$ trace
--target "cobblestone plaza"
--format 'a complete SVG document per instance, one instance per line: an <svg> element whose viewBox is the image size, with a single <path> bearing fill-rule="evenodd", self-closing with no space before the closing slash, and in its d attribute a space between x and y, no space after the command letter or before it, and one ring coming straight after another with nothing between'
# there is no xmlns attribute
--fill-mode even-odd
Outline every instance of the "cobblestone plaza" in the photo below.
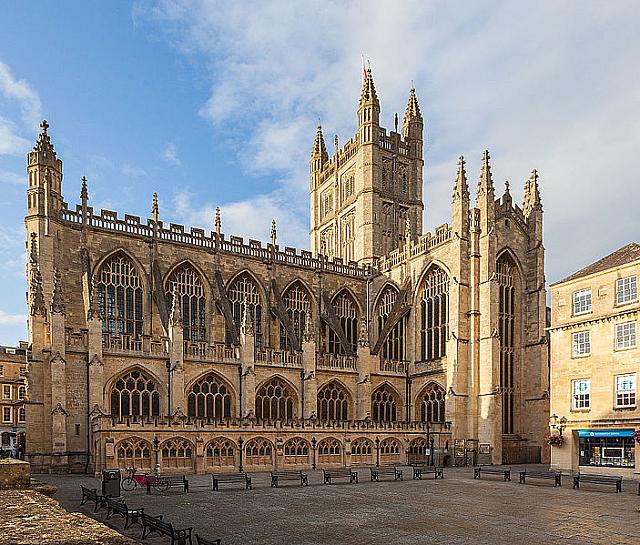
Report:
<svg viewBox="0 0 640 545"><path fill-rule="evenodd" d="M277 489L269 488L269 474L255 474L253 490L247 491L228 487L213 494L208 476L188 476L192 490L188 495L172 492L148 496L140 490L124 494L130 508L144 507L149 514L161 514L176 527L193 526L194 532L211 539L220 538L225 545L279 544L312 545L361 545L377 543L392 545L446 544L505 545L514 543L544 545L612 545L637 544L640 539L637 510L640 500L636 495L636 481L626 481L621 494L616 494L612 487L596 487L585 485L579 490L571 490L570 478L566 478L561 488L555 488L546 481L523 485L517 482L517 470L513 467L513 483L487 478L473 481L471 468L446 469L445 480L411 481L409 468L404 469L404 482L369 483L368 470L360 469L360 484L322 485L320 472L309 472L310 487L284 486ZM93 507L79 505L81 484L100 487L98 480L84 476L43 476L43 480L55 484L59 489L56 498L66 510L90 513ZM124 533L134 538L140 538L141 530L135 526ZM116 517L106 523L122 531L122 520ZM148 538L148 544L163 543L162 539ZM104 510L93 517L104 520Z"/></svg>

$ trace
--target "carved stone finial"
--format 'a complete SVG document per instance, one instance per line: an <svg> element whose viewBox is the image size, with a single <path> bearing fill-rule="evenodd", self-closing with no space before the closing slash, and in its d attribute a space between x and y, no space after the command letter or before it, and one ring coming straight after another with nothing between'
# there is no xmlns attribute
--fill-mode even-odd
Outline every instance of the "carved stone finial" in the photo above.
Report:
<svg viewBox="0 0 640 545"><path fill-rule="evenodd" d="M276 247L277 235L277 227L276 220L272 218L271 229L271 242L272 246Z"/></svg>
<svg viewBox="0 0 640 545"><path fill-rule="evenodd" d="M47 134L47 130L49 127L50 126L46 119L43 119L40 124L41 129L43 134Z"/></svg>
<svg viewBox="0 0 640 545"><path fill-rule="evenodd" d="M336 155L339 151L339 139L338 134L335 134L334 139L335 151Z"/></svg>
<svg viewBox="0 0 640 545"><path fill-rule="evenodd" d="M368 328L367 321L363 319L360 325L360 329L358 337L358 342L359 346L363 348L370 346L369 336L369 332Z"/></svg>
<svg viewBox="0 0 640 545"><path fill-rule="evenodd" d="M152 208L152 216L155 223L158 223L159 210L158 203L157 193L155 192L153 193Z"/></svg>
<svg viewBox="0 0 640 545"><path fill-rule="evenodd" d="M220 235L221 231L221 215L220 208L216 206L215 215L215 229L218 236Z"/></svg>
<svg viewBox="0 0 640 545"><path fill-rule="evenodd" d="M312 158L319 158L323 162L328 161L328 156L321 126L319 121L318 124L311 155Z"/></svg>
<svg viewBox="0 0 640 545"><path fill-rule="evenodd" d="M465 161L462 155L458 158L457 169L457 174L456 179L454 184L453 201L460 199L468 199L469 195L469 189L466 175L465 166Z"/></svg>
<svg viewBox="0 0 640 545"><path fill-rule="evenodd" d="M172 307L171 311L170 324L174 327L183 327L183 320L181 310L181 297L174 288L172 295Z"/></svg>
<svg viewBox="0 0 640 545"><path fill-rule="evenodd" d="M84 204L88 201L88 197L87 180L86 176L82 176L82 182L81 191L80 195L82 203Z"/></svg>
<svg viewBox="0 0 640 545"><path fill-rule="evenodd" d="M484 150L480 178L477 189L477 198L486 195L493 199L494 189L490 164L490 159L489 150Z"/></svg>
<svg viewBox="0 0 640 545"><path fill-rule="evenodd" d="M526 218L535 210L542 210L542 206L538 182L538 174L536 169L533 169L529 178L525 183L525 187L523 207L523 212Z"/></svg>
<svg viewBox="0 0 640 545"><path fill-rule="evenodd" d="M406 123L413 120L418 121L422 121L422 116L416 95L415 89L412 80L411 87L407 107L405 113L404 119L404 123Z"/></svg>
<svg viewBox="0 0 640 545"><path fill-rule="evenodd" d="M52 297L51 310L52 314L65 314L65 307L63 298L62 287L61 275L58 269L54 269L54 280Z"/></svg>

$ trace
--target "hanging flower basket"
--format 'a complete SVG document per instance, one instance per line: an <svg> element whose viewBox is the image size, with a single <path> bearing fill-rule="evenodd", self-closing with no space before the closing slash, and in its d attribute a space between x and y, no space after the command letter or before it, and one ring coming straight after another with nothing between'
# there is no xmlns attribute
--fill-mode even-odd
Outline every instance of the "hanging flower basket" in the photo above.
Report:
<svg viewBox="0 0 640 545"><path fill-rule="evenodd" d="M637 443L640 443L640 429L639 429L634 432L634 437Z"/></svg>
<svg viewBox="0 0 640 545"><path fill-rule="evenodd" d="M550 446L560 447L564 444L564 440L563 436L562 436L557 433L547 433L545 436L545 440L547 444L552 445Z"/></svg>

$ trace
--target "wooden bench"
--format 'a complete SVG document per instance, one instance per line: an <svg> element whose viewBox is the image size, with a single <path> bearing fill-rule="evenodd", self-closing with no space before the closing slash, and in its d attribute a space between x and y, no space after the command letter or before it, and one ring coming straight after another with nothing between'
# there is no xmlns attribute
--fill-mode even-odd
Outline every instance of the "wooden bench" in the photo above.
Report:
<svg viewBox="0 0 640 545"><path fill-rule="evenodd" d="M415 481L417 479L421 480L424 474L433 474L435 479L444 479L444 468L439 466L415 465L413 467L413 478Z"/></svg>
<svg viewBox="0 0 640 545"><path fill-rule="evenodd" d="M84 505L88 501L94 502L94 514L101 508L107 506L107 501L108 497L101 495L97 493L97 489L90 489L82 485L81 485L82 496L80 505Z"/></svg>
<svg viewBox="0 0 640 545"><path fill-rule="evenodd" d="M146 539L149 534L154 533L171 537L171 545L175 544L180 545L192 544L192 537L191 539L192 528L178 529L174 529L171 523L163 522L163 515L155 516L150 516L143 512L142 515L143 530L142 539Z"/></svg>
<svg viewBox="0 0 640 545"><path fill-rule="evenodd" d="M481 479L481 474L496 475L502 475L504 482L511 481L511 468L503 468L487 466L478 466L473 468L474 473L473 474L473 479Z"/></svg>
<svg viewBox="0 0 640 545"><path fill-rule="evenodd" d="M221 539L212 540L208 540L203 538L198 534L194 534L196 535L196 539L197 545L221 545Z"/></svg>
<svg viewBox="0 0 640 545"><path fill-rule="evenodd" d="M526 479L529 478L545 479L554 480L554 487L561 487L561 473L550 471L539 471L525 470L520 472L519 482L526 484Z"/></svg>
<svg viewBox="0 0 640 545"><path fill-rule="evenodd" d="M277 472L271 472L271 487L278 487L280 481L288 480L299 481L300 486L308 486L308 475L301 471L279 471Z"/></svg>
<svg viewBox="0 0 640 545"><path fill-rule="evenodd" d="M155 488L160 491L164 491L175 487L182 488L184 494L189 492L189 482L184 475L182 476L167 476L163 475L161 476L146 478L146 490L147 494L151 494L152 489Z"/></svg>
<svg viewBox="0 0 640 545"><path fill-rule="evenodd" d="M395 481L399 480L403 480L403 471L393 466L382 466L375 468L370 468L370 477L372 482L379 482L381 477L392 477Z"/></svg>
<svg viewBox="0 0 640 545"><path fill-rule="evenodd" d="M358 473L354 471L350 468L335 468L337 469L325 470L323 468L323 484L332 484L332 479L348 478L350 483L358 483Z"/></svg>
<svg viewBox="0 0 640 545"><path fill-rule="evenodd" d="M219 483L243 483L246 490L252 489L252 483L251 478L248 474L243 472L244 473L234 473L212 474L212 487L213 491L219 490Z"/></svg>
<svg viewBox="0 0 640 545"><path fill-rule="evenodd" d="M623 476L615 476L592 474L579 474L573 476L573 489L580 488L580 483L605 484L615 484L616 493L622 492L622 484Z"/></svg>
<svg viewBox="0 0 640 545"><path fill-rule="evenodd" d="M106 520L110 519L115 513L125 519L124 530L128 529L133 524L140 524L142 527L141 517L143 510L142 508L138 509L129 509L124 500L115 500L109 497L107 500L107 511Z"/></svg>

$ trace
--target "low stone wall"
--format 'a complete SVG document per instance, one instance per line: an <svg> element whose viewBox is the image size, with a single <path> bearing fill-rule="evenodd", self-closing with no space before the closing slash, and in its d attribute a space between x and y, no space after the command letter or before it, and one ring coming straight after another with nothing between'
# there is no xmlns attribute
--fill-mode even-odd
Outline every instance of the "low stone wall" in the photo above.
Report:
<svg viewBox="0 0 640 545"><path fill-rule="evenodd" d="M29 487L31 476L31 469L29 463L21 460L7 458L5 459L0 459L0 490L16 489Z"/></svg>
<svg viewBox="0 0 640 545"><path fill-rule="evenodd" d="M0 490L0 533L2 545L133 545L137 542L80 513L70 513L62 509L56 501L33 490Z"/></svg>

